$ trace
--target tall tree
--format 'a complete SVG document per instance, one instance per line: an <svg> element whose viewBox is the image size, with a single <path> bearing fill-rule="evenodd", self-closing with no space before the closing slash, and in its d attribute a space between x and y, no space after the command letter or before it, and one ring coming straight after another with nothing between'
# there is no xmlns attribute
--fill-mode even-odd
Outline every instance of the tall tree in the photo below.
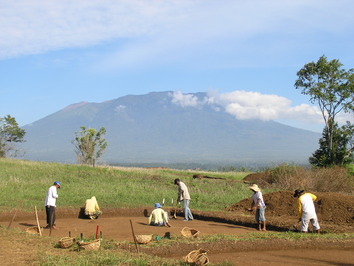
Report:
<svg viewBox="0 0 354 266"><path fill-rule="evenodd" d="M332 155L328 148L328 139L327 128L325 127L322 134L322 137L319 141L320 148L315 151L309 159L309 162L313 165L319 167L324 167L334 165L345 165L351 163L353 159L351 155L352 155L353 145L353 138L354 130L353 125L350 125L350 123L339 128L337 123L333 125L333 144Z"/></svg>
<svg viewBox="0 0 354 266"><path fill-rule="evenodd" d="M79 163L90 164L94 167L97 159L101 156L107 147L107 143L104 137L106 130L104 127L101 127L99 131L95 131L97 130L92 128L87 128L83 125L80 132L75 132L75 139L71 142L74 144L77 157Z"/></svg>
<svg viewBox="0 0 354 266"><path fill-rule="evenodd" d="M15 118L9 115L6 116L0 119L0 157L14 157L18 156L19 152L19 150L15 147L15 143L20 143L24 142L25 130L20 128Z"/></svg>
<svg viewBox="0 0 354 266"><path fill-rule="evenodd" d="M312 62L307 64L297 72L298 79L296 80L295 85L296 89L302 89L302 94L310 96L311 103L317 103L321 111L325 123L326 133L327 134L326 141L328 148L328 157L333 156L334 152L333 151L334 147L333 143L334 127L336 123L336 115L342 111L352 113L354 112L354 69L344 70L339 60L335 59L328 62L325 56L321 56L317 62Z"/></svg>

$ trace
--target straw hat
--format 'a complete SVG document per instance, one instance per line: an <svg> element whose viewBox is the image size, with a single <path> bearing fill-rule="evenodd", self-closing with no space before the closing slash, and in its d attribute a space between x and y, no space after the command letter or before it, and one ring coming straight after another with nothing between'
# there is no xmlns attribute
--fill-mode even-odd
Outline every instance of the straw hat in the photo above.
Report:
<svg viewBox="0 0 354 266"><path fill-rule="evenodd" d="M261 190L260 189L257 184L253 184L253 185L249 187L249 189L257 192Z"/></svg>

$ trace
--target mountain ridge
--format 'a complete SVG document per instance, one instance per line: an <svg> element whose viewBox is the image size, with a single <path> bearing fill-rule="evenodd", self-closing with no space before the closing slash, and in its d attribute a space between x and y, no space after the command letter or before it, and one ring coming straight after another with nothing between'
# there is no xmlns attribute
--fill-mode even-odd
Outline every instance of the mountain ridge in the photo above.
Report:
<svg viewBox="0 0 354 266"><path fill-rule="evenodd" d="M274 121L248 120L238 120L231 115L219 110L214 106L207 104L191 106L182 106L173 101L173 92L153 92L142 95L129 95L99 103L80 102L72 104L52 114L25 126L26 132L25 159L72 163L76 161L74 148L71 142L74 138L74 133L80 131L81 126L96 128L105 127L107 131L106 138L108 145L107 149L102 158L102 162L111 164L128 163L132 164L145 163L215 163L223 164L269 162L296 162L306 163L308 158L316 148L321 134L284 125ZM189 93L201 102L205 99L206 93Z"/></svg>

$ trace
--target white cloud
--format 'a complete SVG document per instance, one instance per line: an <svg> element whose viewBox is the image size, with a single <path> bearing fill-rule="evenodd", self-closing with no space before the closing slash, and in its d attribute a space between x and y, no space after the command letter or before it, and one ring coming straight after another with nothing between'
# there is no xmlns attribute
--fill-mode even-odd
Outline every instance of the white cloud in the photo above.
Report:
<svg viewBox="0 0 354 266"><path fill-rule="evenodd" d="M184 94L180 91L176 91L169 95L172 97L172 103L184 107L196 107L202 104L203 103L197 100L199 99L195 96L191 94Z"/></svg>
<svg viewBox="0 0 354 266"><path fill-rule="evenodd" d="M223 106L224 110L236 118L241 120L254 119L266 120L289 119L305 119L307 121L319 121L321 114L317 108L315 107L304 104L292 107L291 105L291 101L287 98L275 95L268 95L257 92L239 91L235 91L230 93L216 94L215 92L209 93L209 102Z"/></svg>
<svg viewBox="0 0 354 266"><path fill-rule="evenodd" d="M353 2L349 0L331 0L327 1L315 0L282 1L278 0L264 1L256 0L252 1L174 0L165 1L155 0L146 1L142 0L74 0L49 1L37 0L2 1L0 8L0 59L30 54L44 53L60 49L91 46L111 41L124 40L124 45L118 45L115 52L102 60L115 67L147 63L161 63L201 54L217 54L229 57L230 51L238 52L239 59L233 58L233 65L240 61L246 62L248 54L243 51L252 45L250 53L266 53L270 49L289 49L301 46L306 35L312 36L314 31L318 31L336 34L350 30L353 24L353 17L351 13ZM255 39L258 35L265 36L273 36L270 40L271 45L266 46Z"/></svg>
<svg viewBox="0 0 354 266"><path fill-rule="evenodd" d="M115 112L120 113L120 112L124 112L126 108L126 106L124 105L119 105L115 107Z"/></svg>
<svg viewBox="0 0 354 266"><path fill-rule="evenodd" d="M196 107L206 104L219 111L223 111L233 116L237 119L242 120L257 119L265 121L274 120L293 120L306 123L312 123L319 124L323 123L322 115L318 108L307 104L303 104L295 106L291 106L291 101L287 98L275 95L268 95L257 92L239 91L235 91L227 93L218 93L215 91L209 91L206 99L200 100L195 96L191 94L184 94L179 91L171 94L172 99L172 103L185 107L189 106Z"/></svg>

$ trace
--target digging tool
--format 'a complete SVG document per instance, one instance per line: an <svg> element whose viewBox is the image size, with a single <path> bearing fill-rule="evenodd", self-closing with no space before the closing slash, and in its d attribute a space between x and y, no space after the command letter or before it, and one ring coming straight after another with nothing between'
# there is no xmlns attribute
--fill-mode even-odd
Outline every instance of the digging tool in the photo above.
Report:
<svg viewBox="0 0 354 266"><path fill-rule="evenodd" d="M35 205L35 213L37 225L39 233L39 236L42 236L42 234L39 222L38 217L37 209Z"/></svg>
<svg viewBox="0 0 354 266"><path fill-rule="evenodd" d="M15 217L16 216L18 211L21 207L23 202L23 200L21 200L12 218L7 228L8 229L10 229L11 226L13 221L14 221Z"/></svg>
<svg viewBox="0 0 354 266"><path fill-rule="evenodd" d="M175 219L177 219L177 214L176 216L177 210L177 204L180 204L176 202L174 210L173 217Z"/></svg>
<svg viewBox="0 0 354 266"><path fill-rule="evenodd" d="M139 253L139 249L137 243L136 237L134 231L131 219L130 222L132 232L133 238L137 253Z"/></svg>
<svg viewBox="0 0 354 266"><path fill-rule="evenodd" d="M298 223L293 225L293 227L296 231L300 232L301 230L301 220L299 220Z"/></svg>

